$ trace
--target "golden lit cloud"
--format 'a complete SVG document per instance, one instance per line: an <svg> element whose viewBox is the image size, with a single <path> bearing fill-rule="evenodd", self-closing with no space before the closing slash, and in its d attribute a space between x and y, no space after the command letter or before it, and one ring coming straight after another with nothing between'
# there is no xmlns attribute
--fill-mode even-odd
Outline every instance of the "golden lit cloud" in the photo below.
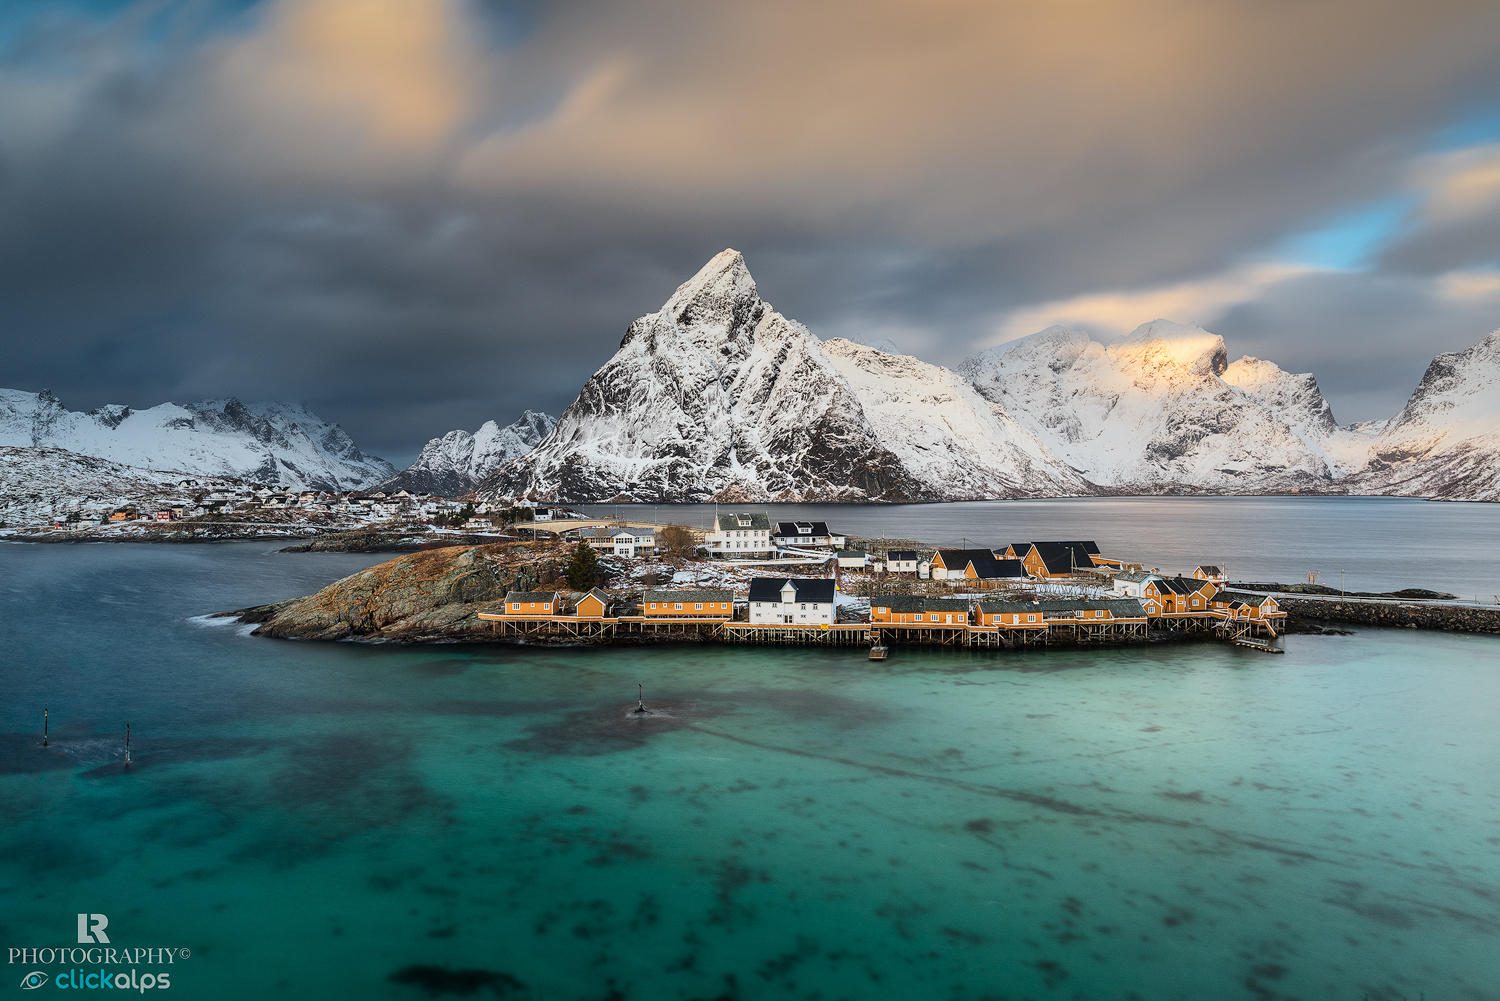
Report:
<svg viewBox="0 0 1500 1001"><path fill-rule="evenodd" d="M1123 334L1156 317L1207 324L1210 318L1236 305L1257 300L1271 287L1285 281L1322 272L1316 267L1280 262L1259 262L1239 266L1204 278L1141 290L1096 292L1032 306L1005 315L988 344L1000 344L1032 333L1054 324L1086 327L1106 334Z"/></svg>

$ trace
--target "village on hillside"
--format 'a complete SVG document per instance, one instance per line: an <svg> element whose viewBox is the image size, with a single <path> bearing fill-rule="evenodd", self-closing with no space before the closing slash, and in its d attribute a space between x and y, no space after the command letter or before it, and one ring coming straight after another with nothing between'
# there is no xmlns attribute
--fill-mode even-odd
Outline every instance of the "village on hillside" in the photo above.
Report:
<svg viewBox="0 0 1500 1001"><path fill-rule="evenodd" d="M166 531L178 536L198 529L227 535L289 537L376 528L394 533L460 532L502 536L507 525L574 516L568 509L542 506L523 500L511 503L451 498L419 492L292 490L226 478L181 478L176 485L138 496L89 498L38 513L18 507L16 511L0 510L0 527L15 535L30 535L149 539Z"/></svg>
<svg viewBox="0 0 1500 1001"><path fill-rule="evenodd" d="M587 586L589 574L569 574L576 590L541 586L509 591L502 605L478 612L499 637L525 641L641 635L711 636L733 642L883 646L888 641L957 646L1026 646L1058 640L1087 643L1132 641L1166 633L1204 632L1270 652L1280 652L1282 613L1274 596L1230 588L1219 566L1201 565L1185 572L1165 573L1137 562L1106 555L1090 540L1008 542L980 548L931 548L903 543L883 549L857 545L822 521L772 521L766 512L718 513L706 531L674 526L602 524L584 518L531 524L525 532L575 546L575 564L608 555L613 576L609 587Z"/></svg>

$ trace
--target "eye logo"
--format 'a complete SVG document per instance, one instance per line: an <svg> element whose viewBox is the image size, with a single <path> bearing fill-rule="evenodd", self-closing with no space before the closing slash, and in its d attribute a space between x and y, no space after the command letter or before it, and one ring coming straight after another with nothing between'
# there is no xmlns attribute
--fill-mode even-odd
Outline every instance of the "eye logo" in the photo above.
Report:
<svg viewBox="0 0 1500 1001"><path fill-rule="evenodd" d="M47 981L49 976L45 973L40 971L33 971L25 976L21 982L20 987L27 990L41 988Z"/></svg>

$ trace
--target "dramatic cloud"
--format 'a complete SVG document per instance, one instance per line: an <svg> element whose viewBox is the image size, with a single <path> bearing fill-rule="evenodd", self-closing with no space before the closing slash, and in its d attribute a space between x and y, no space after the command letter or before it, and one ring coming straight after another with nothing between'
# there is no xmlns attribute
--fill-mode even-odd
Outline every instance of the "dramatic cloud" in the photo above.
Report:
<svg viewBox="0 0 1500 1001"><path fill-rule="evenodd" d="M300 398L399 460L433 434L534 406L560 410L636 315L655 307L708 256L728 245L745 251L767 297L823 334L883 340L941 363L1054 319L1128 328L1162 313L1222 327L1236 348L1315 372L1362 414L1395 410L1413 378L1411 357L1463 346L1500 323L1493 287L1500 224L1500 155L1492 145L1435 151L1432 136L1500 86L1500 9L1491 3L1078 3L675 4L648 0L549 5L447 0L267 0L247 6L181 2L130 4L114 14L0 14L0 304L5 386L54 386L71 406L222 395ZM1409 219L1359 275L1267 255L1267 249L1347 207L1403 193L1416 199Z"/></svg>

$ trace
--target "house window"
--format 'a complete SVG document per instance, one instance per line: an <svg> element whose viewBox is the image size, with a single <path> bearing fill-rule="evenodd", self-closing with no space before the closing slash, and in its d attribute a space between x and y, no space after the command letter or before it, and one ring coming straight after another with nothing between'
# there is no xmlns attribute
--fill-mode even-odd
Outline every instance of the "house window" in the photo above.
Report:
<svg viewBox="0 0 1500 1001"><path fill-rule="evenodd" d="M1036 618L1035 614L1028 614L1027 619L1028 622L1035 622Z"/></svg>
<svg viewBox="0 0 1500 1001"><path fill-rule="evenodd" d="M699 611L703 610L703 603L700 602L695 604L695 610Z"/></svg>
<svg viewBox="0 0 1500 1001"><path fill-rule="evenodd" d="M1104 618L1104 610L1096 610L1096 618Z"/></svg>
<svg viewBox="0 0 1500 1001"><path fill-rule="evenodd" d="M674 610L683 610L683 604L679 602L674 604Z"/></svg>
<svg viewBox="0 0 1500 1001"><path fill-rule="evenodd" d="M521 603L512 603L512 611L519 611L521 608Z"/></svg>
<svg viewBox="0 0 1500 1001"><path fill-rule="evenodd" d="M806 603L802 603L801 605L800 603L800 610L804 611L808 608Z"/></svg>
<svg viewBox="0 0 1500 1001"><path fill-rule="evenodd" d="M546 602L548 603L543 603L542 608L545 611L550 611L550 602Z"/></svg>

